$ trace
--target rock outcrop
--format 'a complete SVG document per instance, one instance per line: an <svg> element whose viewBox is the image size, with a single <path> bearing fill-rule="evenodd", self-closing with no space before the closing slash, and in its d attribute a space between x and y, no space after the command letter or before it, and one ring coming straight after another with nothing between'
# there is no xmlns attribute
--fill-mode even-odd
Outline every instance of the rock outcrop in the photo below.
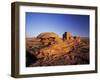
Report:
<svg viewBox="0 0 100 80"><path fill-rule="evenodd" d="M44 45L50 45L51 44L52 45L53 44L62 42L62 39L59 37L60 36L53 32L45 32L40 34L36 37L41 40L39 41Z"/></svg>
<svg viewBox="0 0 100 80"><path fill-rule="evenodd" d="M32 63L25 63L29 65L27 66L33 66L31 67L38 66L49 66L64 65L68 65L83 64L89 64L89 44L85 43L88 41L84 40L81 40L81 38L77 36L72 36L71 33L67 32L66 31L63 35L63 38L60 38L59 35L55 34L57 33L51 32L46 32L39 34L35 39L31 40L27 40L26 43L29 45L25 45L28 47L27 49L29 55L30 53L32 57L33 54L33 58L35 55L35 63L33 60L33 63L30 60L26 62L30 62ZM31 44L31 48L29 47L27 46L30 46ZM28 41L30 42L27 42ZM29 59L29 56L28 57Z"/></svg>

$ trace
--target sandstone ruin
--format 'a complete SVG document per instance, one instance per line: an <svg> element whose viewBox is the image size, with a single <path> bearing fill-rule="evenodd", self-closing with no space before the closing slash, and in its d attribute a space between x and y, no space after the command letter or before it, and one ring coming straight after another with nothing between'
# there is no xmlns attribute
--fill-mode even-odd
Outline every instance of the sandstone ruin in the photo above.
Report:
<svg viewBox="0 0 100 80"><path fill-rule="evenodd" d="M78 44L80 41L80 37L78 36L72 36L70 32L65 32L63 35L63 39L64 41L75 42L75 40Z"/></svg>

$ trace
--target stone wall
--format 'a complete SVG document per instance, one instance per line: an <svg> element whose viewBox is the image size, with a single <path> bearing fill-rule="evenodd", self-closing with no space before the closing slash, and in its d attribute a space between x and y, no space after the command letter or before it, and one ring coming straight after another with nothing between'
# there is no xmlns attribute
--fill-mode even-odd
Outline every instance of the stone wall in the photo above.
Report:
<svg viewBox="0 0 100 80"><path fill-rule="evenodd" d="M65 32L63 35L63 40L65 41L72 42L77 41L75 42L80 42L80 37L78 36L72 36L70 32Z"/></svg>

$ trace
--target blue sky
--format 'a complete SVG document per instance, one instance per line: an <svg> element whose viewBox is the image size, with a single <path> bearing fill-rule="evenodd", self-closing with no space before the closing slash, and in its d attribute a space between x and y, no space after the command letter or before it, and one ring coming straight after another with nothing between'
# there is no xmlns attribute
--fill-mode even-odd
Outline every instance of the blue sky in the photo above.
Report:
<svg viewBox="0 0 100 80"><path fill-rule="evenodd" d="M41 33L44 32L54 32L60 35L61 37L64 32L69 32L73 35L84 37L89 37L89 15L81 15L65 14L58 14L44 13L40 13L26 12L26 36L29 37L35 37Z"/></svg>

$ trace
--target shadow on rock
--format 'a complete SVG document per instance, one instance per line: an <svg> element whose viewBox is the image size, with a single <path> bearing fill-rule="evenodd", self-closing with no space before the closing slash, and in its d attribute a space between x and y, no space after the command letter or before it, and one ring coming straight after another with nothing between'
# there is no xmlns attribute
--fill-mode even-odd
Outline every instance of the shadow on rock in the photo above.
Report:
<svg viewBox="0 0 100 80"><path fill-rule="evenodd" d="M32 54L28 51L26 51L26 67L27 67L33 63L34 63L38 60L36 56Z"/></svg>

